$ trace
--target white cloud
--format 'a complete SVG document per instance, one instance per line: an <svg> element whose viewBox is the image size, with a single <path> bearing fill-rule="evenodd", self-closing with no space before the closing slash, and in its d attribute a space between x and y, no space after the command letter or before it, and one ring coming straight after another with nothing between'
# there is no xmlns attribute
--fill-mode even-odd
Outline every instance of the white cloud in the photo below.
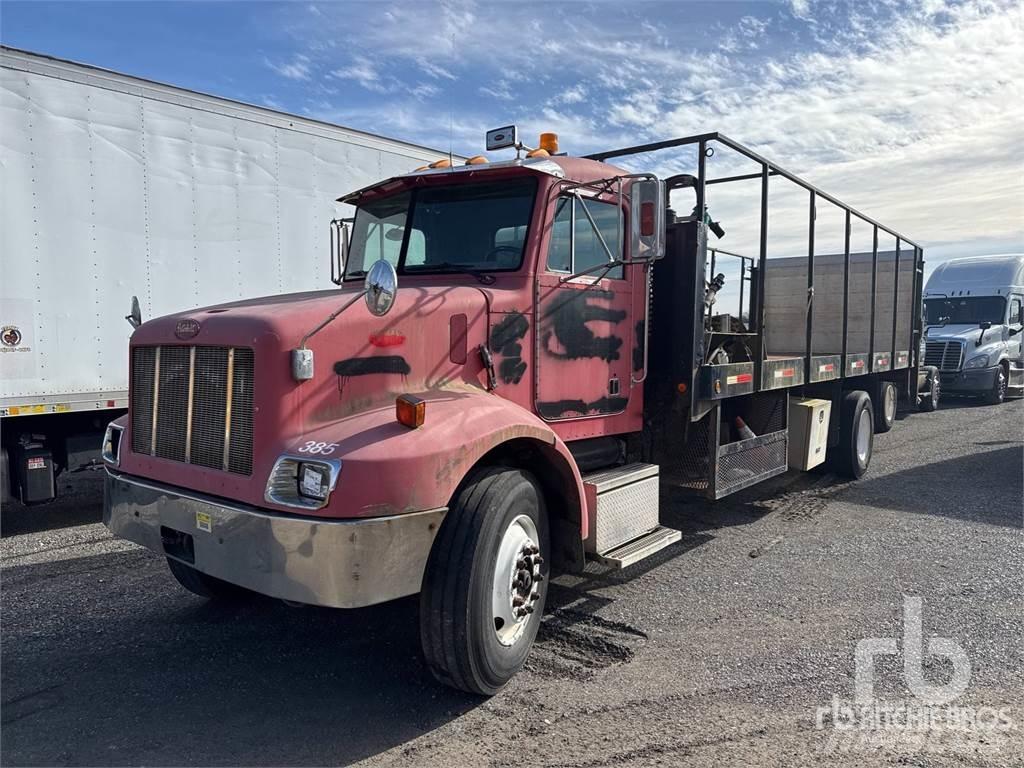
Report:
<svg viewBox="0 0 1024 768"><path fill-rule="evenodd" d="M392 89L386 84L374 63L364 56L356 56L349 65L332 70L330 74L335 78L343 80L353 80L366 89L374 92L383 93Z"/></svg>
<svg viewBox="0 0 1024 768"><path fill-rule="evenodd" d="M334 31L337 47L356 56L335 72L380 96L380 101L363 112L344 111L347 123L403 137L436 136L448 144L448 109L456 110L456 150L478 152L485 129L515 118L527 137L534 130L557 130L566 149L576 153L717 129L751 146L866 212L917 238L951 249L983 232L991 241L1024 242L1024 167L1019 156L1024 140L1024 35L1020 11L1012 2L983 0L906 4L891 0L849 5L792 0L787 13L768 3L728 26L695 28L689 16L670 7L597 5L598 13L580 13L581 6L552 7L541 23L464 1L366 7L367 18L347 19L348 38ZM457 79L465 84L439 117L436 106L420 103L438 94L423 87ZM688 168L689 156L669 160L661 155L650 162L675 173ZM721 173L739 164L720 151L711 165ZM385 75L374 62L388 62Z"/></svg>
<svg viewBox="0 0 1024 768"><path fill-rule="evenodd" d="M310 79L310 60L307 56L299 54L293 57L292 61L276 63L265 58L265 64L280 75L289 79L303 81Z"/></svg>

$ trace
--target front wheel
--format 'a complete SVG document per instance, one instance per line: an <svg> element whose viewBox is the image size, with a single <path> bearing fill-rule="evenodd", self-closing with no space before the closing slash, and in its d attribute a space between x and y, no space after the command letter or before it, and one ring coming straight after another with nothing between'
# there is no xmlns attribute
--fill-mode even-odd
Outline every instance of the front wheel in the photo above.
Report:
<svg viewBox="0 0 1024 768"><path fill-rule="evenodd" d="M1007 390L1008 380L1006 369L1004 365L999 365L997 368L992 388L986 393L985 400L988 404L995 405L1001 404L1005 399Z"/></svg>
<svg viewBox="0 0 1024 768"><path fill-rule="evenodd" d="M435 678L447 685L480 695L494 695L521 669L537 633L545 601L548 570L544 557L548 546L547 518L542 493L530 472L499 467L487 469L461 488L451 506L429 556L420 599L420 630L424 656Z"/></svg>
<svg viewBox="0 0 1024 768"><path fill-rule="evenodd" d="M925 391L919 394L919 409L924 412L931 412L937 410L940 401L941 393L940 376L937 368L932 368L926 373Z"/></svg>

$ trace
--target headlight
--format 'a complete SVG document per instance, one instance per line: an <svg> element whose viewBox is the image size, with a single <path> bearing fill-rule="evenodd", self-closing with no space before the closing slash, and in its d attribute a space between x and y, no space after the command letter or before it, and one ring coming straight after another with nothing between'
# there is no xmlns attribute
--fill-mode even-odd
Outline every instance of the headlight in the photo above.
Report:
<svg viewBox="0 0 1024 768"><path fill-rule="evenodd" d="M325 500L331 491L331 470L329 466L317 463L300 463L298 474L298 493L303 496L319 500Z"/></svg>
<svg viewBox="0 0 1024 768"><path fill-rule="evenodd" d="M105 433L101 451L103 461L116 467L119 465L119 450L121 439L123 432L123 427L111 423L107 427Z"/></svg>
<svg viewBox="0 0 1024 768"><path fill-rule="evenodd" d="M270 474L265 493L265 498L268 502L303 509L319 509L325 506L337 483L342 464L341 459L323 459L311 460L305 457L294 455L285 455L278 458Z"/></svg>
<svg viewBox="0 0 1024 768"><path fill-rule="evenodd" d="M969 369L989 367L989 354L984 354L978 355L972 358L966 363L965 368Z"/></svg>

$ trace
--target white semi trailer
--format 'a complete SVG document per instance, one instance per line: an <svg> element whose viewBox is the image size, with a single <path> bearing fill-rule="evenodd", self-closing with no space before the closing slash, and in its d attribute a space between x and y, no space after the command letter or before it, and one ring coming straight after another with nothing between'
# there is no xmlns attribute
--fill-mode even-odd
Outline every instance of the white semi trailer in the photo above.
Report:
<svg viewBox="0 0 1024 768"><path fill-rule="evenodd" d="M4 489L28 504L53 499L56 474L97 456L103 428L127 406L129 325L125 317L136 295L144 318L239 298L332 287L328 259L330 224L345 212L335 200L341 192L408 171L445 154L419 146L104 70L3 47L0 51L0 369L0 424Z"/></svg>

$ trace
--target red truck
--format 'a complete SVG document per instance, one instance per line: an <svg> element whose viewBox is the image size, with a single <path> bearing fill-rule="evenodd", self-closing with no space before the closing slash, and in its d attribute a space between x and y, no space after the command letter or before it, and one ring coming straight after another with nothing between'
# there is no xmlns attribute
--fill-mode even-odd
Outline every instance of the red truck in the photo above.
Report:
<svg viewBox="0 0 1024 768"><path fill-rule="evenodd" d="M827 453L835 470L857 477L868 469L874 432L890 427L898 394L927 406L937 394L919 368L921 248L724 136L707 134L582 158L559 155L551 133L530 151L510 127L488 133L488 149L515 148L516 159L491 163L479 156L457 165L448 158L342 197L357 213L337 229L339 247L330 256L341 289L246 300L163 317L138 325L130 341L130 412L110 425L103 445L107 471L104 521L112 532L165 556L172 573L187 590L214 599L240 587L296 603L352 609L419 593L422 646L427 663L440 682L479 694L494 694L520 669L538 632L550 573L582 570L588 557L622 568L679 540L679 532L658 524L659 482L670 482L716 499L785 471L790 462L789 407L800 398L824 399ZM870 331L864 350L851 342L861 317L850 308L856 278L848 241L842 257L843 292L828 298L834 323L843 325L842 349L820 351L808 312L804 354L772 354L764 341L773 321L767 238L769 177L778 174L807 190L811 201L828 200L873 228ZM722 232L705 209L707 185L742 179L761 181L761 253L741 263L749 291L739 316L713 314L720 276L708 275L708 231ZM697 172L662 179L609 165L606 158L678 147L697 150ZM759 173L723 179L706 178L713 147L732 150L758 164ZM879 230L896 237L895 266L888 283L880 277ZM813 295L814 223L799 293ZM693 215L679 216L667 206L671 192L694 196ZM876 302L892 307L876 335Z"/></svg>

